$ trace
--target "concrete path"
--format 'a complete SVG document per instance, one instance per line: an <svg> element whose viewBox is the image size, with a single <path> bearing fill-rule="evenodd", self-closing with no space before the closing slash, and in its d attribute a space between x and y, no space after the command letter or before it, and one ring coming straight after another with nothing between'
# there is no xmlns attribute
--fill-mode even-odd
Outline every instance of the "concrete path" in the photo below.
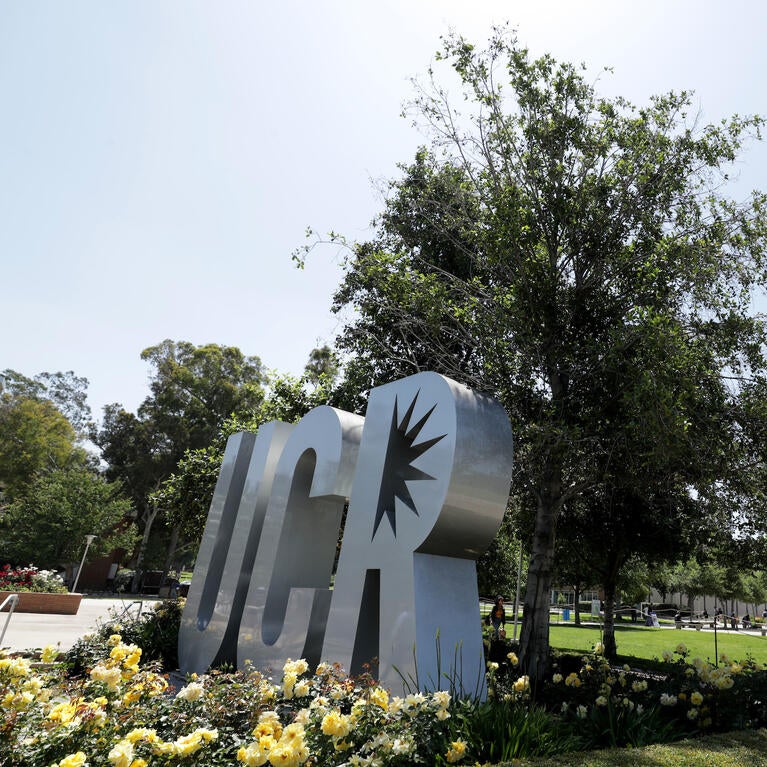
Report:
<svg viewBox="0 0 767 767"><path fill-rule="evenodd" d="M138 614L139 606L144 612L156 599L131 596L125 598L97 597L84 596L76 615L51 615L31 613L13 613L8 624L2 646L14 651L39 648L49 644L58 644L62 650L70 649L79 638L95 629L101 623L123 613L128 608L133 616ZM8 615L0 612L0 634L5 624ZM140 600L142 604L136 604Z"/></svg>

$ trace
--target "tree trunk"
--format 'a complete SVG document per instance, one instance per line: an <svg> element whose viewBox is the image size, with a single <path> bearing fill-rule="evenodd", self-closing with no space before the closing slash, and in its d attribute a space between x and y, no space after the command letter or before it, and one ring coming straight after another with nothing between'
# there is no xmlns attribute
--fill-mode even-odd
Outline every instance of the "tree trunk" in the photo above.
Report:
<svg viewBox="0 0 767 767"><path fill-rule="evenodd" d="M580 610L580 597L581 591L579 585L574 586L574 619L575 625L579 626L581 625Z"/></svg>
<svg viewBox="0 0 767 767"><path fill-rule="evenodd" d="M549 611L557 515L561 503L560 484L555 480L547 482L546 492L539 498L529 564L520 639L520 662L524 671L529 677L531 688L535 697L538 683L544 679L549 661Z"/></svg>
<svg viewBox="0 0 767 767"><path fill-rule="evenodd" d="M605 566L602 573L604 594L604 610L603 635L604 657L610 661L615 661L617 654L617 645L615 637L615 607L618 578L622 564L627 560L620 550L605 552Z"/></svg>
<svg viewBox="0 0 767 767"><path fill-rule="evenodd" d="M180 525L175 525L171 531L171 536L168 547L168 551L166 557L161 585L164 585L168 575L168 572L173 568L180 532Z"/></svg>
<svg viewBox="0 0 767 767"><path fill-rule="evenodd" d="M135 570L131 588L132 592L135 593L139 590L141 579L143 562L146 550L149 540L152 526L159 510L154 503L146 512L144 529L141 542L138 549L137 553Z"/></svg>
<svg viewBox="0 0 767 767"><path fill-rule="evenodd" d="M615 598L616 588L614 579L608 579L611 581L604 584L604 610L603 637L604 657L610 661L614 661L617 655L617 646L615 636L615 626L614 622L615 606Z"/></svg>

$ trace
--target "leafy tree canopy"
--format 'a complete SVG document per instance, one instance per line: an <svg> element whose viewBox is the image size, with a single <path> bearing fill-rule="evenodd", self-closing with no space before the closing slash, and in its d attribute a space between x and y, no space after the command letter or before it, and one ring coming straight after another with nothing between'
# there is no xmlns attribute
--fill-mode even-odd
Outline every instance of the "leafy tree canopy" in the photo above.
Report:
<svg viewBox="0 0 767 767"><path fill-rule="evenodd" d="M602 98L582 70L547 56L536 58L501 30L481 52L460 37L449 36L409 110L428 132L432 141L392 184L374 239L352 247L334 307L355 310L337 343L348 356L346 391L361 390L423 369L434 369L500 398L509 412L516 438L515 492L533 513L522 645L523 665L534 680L544 672L548 655L548 607L557 523L564 506L618 490L622 498L669 509L669 518L698 498L709 504L723 488L714 479L725 466L737 396L737 382L764 368L762 320L750 314L749 295L766 277L767 197L759 192L739 203L726 197L727 173L749 139L760 138L763 118L737 116L716 125L698 124L689 92L667 93L638 108L622 98ZM445 64L456 77L463 100L434 74Z"/></svg>
<svg viewBox="0 0 767 767"><path fill-rule="evenodd" d="M97 536L89 551L95 556L105 554L116 548L131 549L135 538L124 522L132 504L122 495L119 483L111 483L84 466L65 469L60 469L38 476L32 483L24 497L11 504L5 517L2 532L4 555L19 563L31 563L44 568L62 567L77 562L82 555L85 535L93 534Z"/></svg>
<svg viewBox="0 0 767 767"><path fill-rule="evenodd" d="M185 341L166 340L141 352L142 357L153 365L150 380L151 393L134 414L115 404L105 407L103 423L92 431L92 439L101 449L103 459L108 463L107 474L110 479L120 480L133 501L143 533L137 555L135 588L157 514L163 510L151 496L173 472L186 450L202 449L213 441L227 419L234 414L244 415L256 408L263 399L262 383L265 377L258 357L247 356L235 347L213 344L197 346Z"/></svg>
<svg viewBox="0 0 767 767"><path fill-rule="evenodd" d="M315 385L321 382L335 381L339 373L340 367L337 355L331 347L326 344L321 347L314 348L310 353L309 358L304 370L304 378Z"/></svg>
<svg viewBox="0 0 767 767"><path fill-rule="evenodd" d="M187 451L174 472L152 497L159 505L168 510L169 518L174 525L179 525L184 538L194 547L198 544L204 528L220 467L227 439L233 434L243 431L256 432L263 423L276 420L288 423L295 423L312 408L328 403L332 380L325 374L316 375L308 373L300 378L287 375L274 377L269 384L266 396L256 409L246 416L233 416L225 422L215 440L206 447Z"/></svg>
<svg viewBox="0 0 767 767"><path fill-rule="evenodd" d="M50 401L56 406L72 425L79 437L85 436L91 424L91 411L87 401L88 379L76 375L73 371L51 373L43 372L31 379L11 369L6 369L0 375L0 392L14 397Z"/></svg>
<svg viewBox="0 0 767 767"><path fill-rule="evenodd" d="M68 465L72 460L85 460L84 452L75 445L76 435L72 425L53 403L46 399L34 399L6 393L0 394L0 490L7 501L12 501L22 496L38 474Z"/></svg>
<svg viewBox="0 0 767 767"><path fill-rule="evenodd" d="M235 413L247 413L257 407L263 398L262 384L266 380L259 357L244 355L238 348L215 344L196 346L188 342L167 340L144 350L140 356L152 365L153 371L150 380L151 396L144 401L139 412L140 417L152 420L178 449L205 447L214 439L224 420Z"/></svg>

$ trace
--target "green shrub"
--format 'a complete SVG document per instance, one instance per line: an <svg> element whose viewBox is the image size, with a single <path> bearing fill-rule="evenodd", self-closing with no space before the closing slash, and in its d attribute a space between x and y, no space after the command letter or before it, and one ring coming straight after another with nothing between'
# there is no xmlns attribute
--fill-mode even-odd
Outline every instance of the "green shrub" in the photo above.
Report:
<svg viewBox="0 0 767 767"><path fill-rule="evenodd" d="M124 593L130 590L130 587L135 574L134 570L126 568L119 569L115 576L113 586L114 591L118 593Z"/></svg>
<svg viewBox="0 0 767 767"><path fill-rule="evenodd" d="M568 723L573 742L578 742L580 749L588 750L621 747L641 747L656 743L666 743L678 740L685 736L684 728L680 727L677 720L665 718L658 705L645 708L625 697L619 701L612 697L603 696L603 703L587 708L583 707L569 708L562 712L564 721Z"/></svg>
<svg viewBox="0 0 767 767"><path fill-rule="evenodd" d="M518 758L541 757L580 749L582 743L575 735L562 729L557 718L540 707L510 700L490 700L478 702L465 700L457 702L452 713L463 740L472 745L472 758L480 763L489 762L493 763L510 761Z"/></svg>
<svg viewBox="0 0 767 767"><path fill-rule="evenodd" d="M80 639L66 654L65 659L73 675L79 676L109 654L108 638L114 634L120 634L125 642L142 647L142 661L158 661L163 669L167 671L175 670L178 666L177 644L181 617L185 600L181 599L169 599L156 602L151 609L139 616L123 616L118 621L115 617L101 624L95 632Z"/></svg>

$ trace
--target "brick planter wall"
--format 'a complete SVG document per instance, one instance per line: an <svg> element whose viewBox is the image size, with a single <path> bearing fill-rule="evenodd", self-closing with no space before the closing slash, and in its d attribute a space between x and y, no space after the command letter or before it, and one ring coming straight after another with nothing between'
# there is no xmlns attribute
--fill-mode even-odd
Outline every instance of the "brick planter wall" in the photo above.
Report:
<svg viewBox="0 0 767 767"><path fill-rule="evenodd" d="M82 597L81 593L47 593L0 591L0 605L11 593L18 593L19 599L14 612L27 613L41 613L73 615L77 614ZM10 605L6 605L2 612L7 612Z"/></svg>

